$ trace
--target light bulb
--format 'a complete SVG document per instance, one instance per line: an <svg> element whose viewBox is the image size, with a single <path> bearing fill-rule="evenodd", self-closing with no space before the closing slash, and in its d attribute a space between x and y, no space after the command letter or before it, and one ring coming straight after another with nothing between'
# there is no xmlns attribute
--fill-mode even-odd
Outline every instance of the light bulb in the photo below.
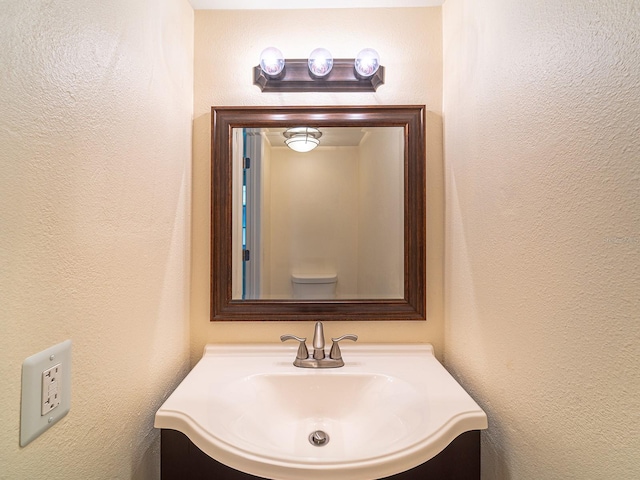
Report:
<svg viewBox="0 0 640 480"><path fill-rule="evenodd" d="M321 48L317 48L310 53L308 60L308 68L313 75L317 77L323 77L329 74L333 66L333 58L331 54L327 49Z"/></svg>
<svg viewBox="0 0 640 480"><path fill-rule="evenodd" d="M379 53L375 50L367 47L359 52L355 60L355 69L358 75L365 78L370 77L376 73L379 68L380 64Z"/></svg>
<svg viewBox="0 0 640 480"><path fill-rule="evenodd" d="M278 76L284 68L285 64L285 60L281 51L274 47L268 47L261 52L260 59L260 67L265 74L272 77Z"/></svg>

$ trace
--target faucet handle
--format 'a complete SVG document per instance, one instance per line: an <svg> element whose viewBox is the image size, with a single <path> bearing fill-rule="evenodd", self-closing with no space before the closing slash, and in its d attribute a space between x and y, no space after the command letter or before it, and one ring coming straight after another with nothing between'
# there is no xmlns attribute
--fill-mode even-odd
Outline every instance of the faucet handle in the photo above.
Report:
<svg viewBox="0 0 640 480"><path fill-rule="evenodd" d="M280 337L281 341L284 342L288 340L295 340L299 342L299 345L296 357L298 359L307 359L309 356L308 351L306 345L306 338L297 337L297 336L289 334L285 334Z"/></svg>
<svg viewBox="0 0 640 480"><path fill-rule="evenodd" d="M332 338L332 346L330 352L330 358L333 359L340 360L342 357L340 348L338 343L343 340L348 340L357 341L358 337L354 334L346 334L336 338Z"/></svg>

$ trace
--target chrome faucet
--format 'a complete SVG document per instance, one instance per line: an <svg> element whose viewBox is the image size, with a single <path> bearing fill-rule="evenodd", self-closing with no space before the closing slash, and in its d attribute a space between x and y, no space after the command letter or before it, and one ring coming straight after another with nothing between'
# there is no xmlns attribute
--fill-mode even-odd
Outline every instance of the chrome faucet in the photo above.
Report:
<svg viewBox="0 0 640 480"><path fill-rule="evenodd" d="M299 342L296 358L293 363L295 367L310 368L334 368L343 366L344 362L339 345L339 341L346 340L357 341L357 335L351 334L347 334L336 338L332 338L332 345L328 358L326 358L324 347L325 345L323 325L320 321L315 324L313 343L313 354L310 356L306 344L306 338L298 337L294 335L287 334L280 337L282 342L293 339Z"/></svg>

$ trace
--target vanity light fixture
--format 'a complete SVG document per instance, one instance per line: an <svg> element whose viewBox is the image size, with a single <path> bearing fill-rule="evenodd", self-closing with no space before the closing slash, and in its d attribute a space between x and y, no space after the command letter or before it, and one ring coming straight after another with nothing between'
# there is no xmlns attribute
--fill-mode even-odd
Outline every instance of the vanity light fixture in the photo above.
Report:
<svg viewBox="0 0 640 480"><path fill-rule="evenodd" d="M328 49L320 48L313 50L307 59L285 59L281 51L274 47L264 49L260 58L260 64L254 67L254 85L258 86L262 92L375 92L380 85L384 84L384 68L380 63L379 55L374 49L366 48L360 51L355 59L334 59Z"/></svg>
<svg viewBox="0 0 640 480"><path fill-rule="evenodd" d="M312 127L292 127L294 128L289 128L282 133L285 138L285 143L288 147L297 152L304 153L311 151L319 145L319 139L322 135L319 129Z"/></svg>

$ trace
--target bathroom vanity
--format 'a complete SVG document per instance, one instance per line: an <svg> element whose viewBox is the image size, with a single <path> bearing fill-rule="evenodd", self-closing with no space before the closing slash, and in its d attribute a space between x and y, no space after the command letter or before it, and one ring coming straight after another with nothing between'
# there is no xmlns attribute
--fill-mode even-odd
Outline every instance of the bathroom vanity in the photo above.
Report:
<svg viewBox="0 0 640 480"><path fill-rule="evenodd" d="M480 467L480 430L488 427L486 414L434 357L432 346L425 344L348 344L341 347L344 366L337 368L300 368L293 365L300 355L300 349L288 343L263 345L207 345L203 357L156 413L155 426L162 429L162 480L190 478L305 480L367 480L387 478L404 479L432 478L443 479L478 479Z"/></svg>
<svg viewBox="0 0 640 480"><path fill-rule="evenodd" d="M263 478L241 472L225 465L208 456L192 443L187 436L180 432L173 430L163 429L161 433L161 480L208 479L239 480L258 480ZM391 480L423 480L427 479L480 480L480 431L476 430L463 433L456 438L441 452L433 458L418 466L404 472L383 478Z"/></svg>

